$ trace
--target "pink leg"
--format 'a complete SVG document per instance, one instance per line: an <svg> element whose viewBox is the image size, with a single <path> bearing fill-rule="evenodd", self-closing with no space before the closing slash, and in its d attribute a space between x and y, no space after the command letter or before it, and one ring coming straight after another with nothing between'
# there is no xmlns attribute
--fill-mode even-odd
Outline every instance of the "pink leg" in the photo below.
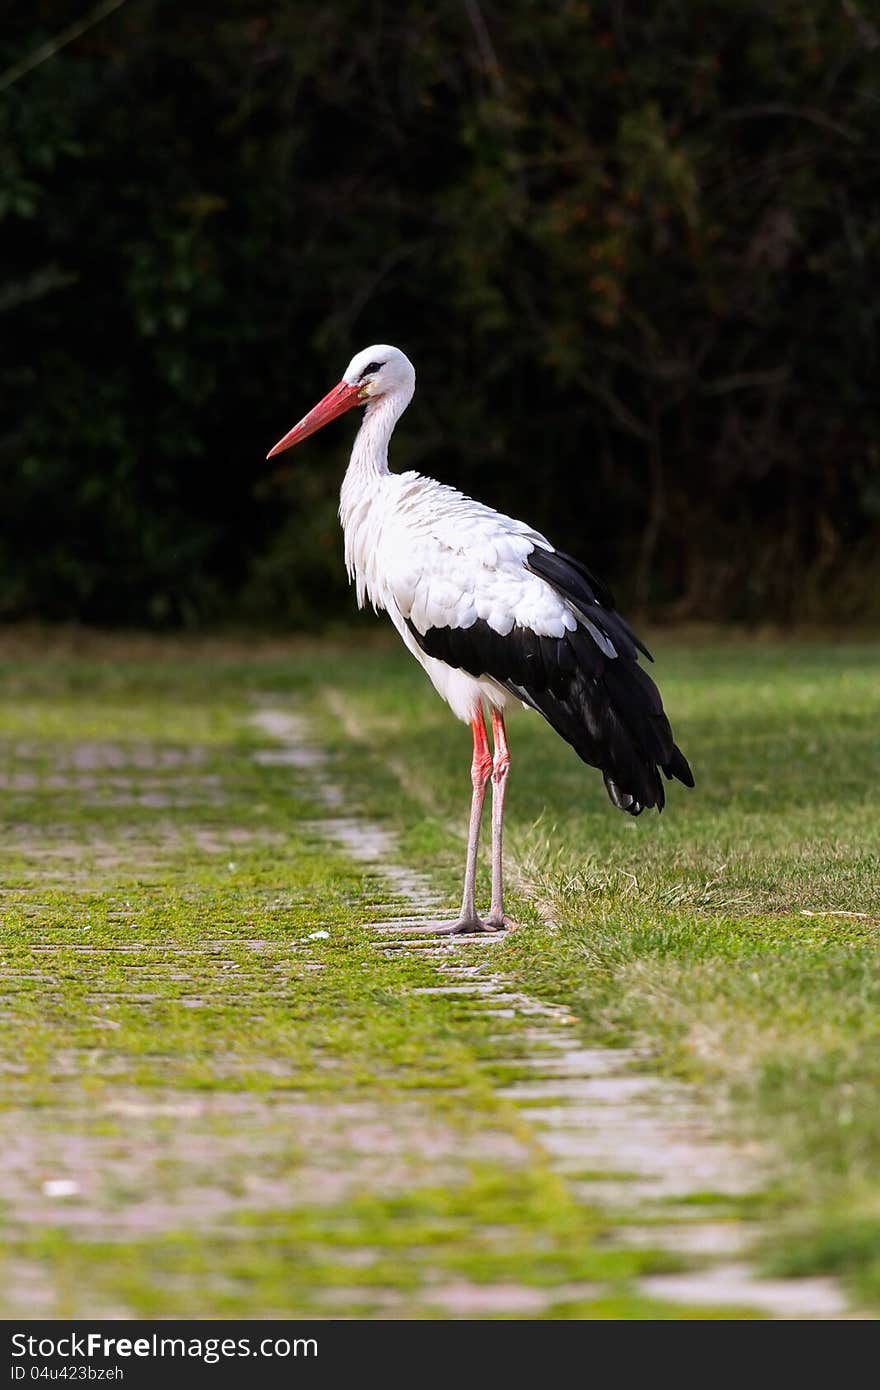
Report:
<svg viewBox="0 0 880 1390"><path fill-rule="evenodd" d="M482 705L475 714L471 725L473 736L473 752L471 768L472 796L470 813L466 867L461 912L462 921L478 922L475 907L475 890L476 862L482 813L487 782L493 769L493 761L488 742Z"/></svg>
<svg viewBox="0 0 880 1390"><path fill-rule="evenodd" d="M493 786L492 813L492 892L488 925L496 929L513 925L504 913L502 851L504 804L507 778L511 761L502 711L493 707L491 711L494 751L492 778Z"/></svg>
<svg viewBox="0 0 880 1390"><path fill-rule="evenodd" d="M473 739L473 751L471 767L472 791L465 876L460 918L454 922L438 924L433 923L426 927L417 929L419 934L454 935L494 930L478 917L475 907L475 890L476 864L482 813L487 783L493 770L493 761L488 742L482 704L475 711L471 724Z"/></svg>

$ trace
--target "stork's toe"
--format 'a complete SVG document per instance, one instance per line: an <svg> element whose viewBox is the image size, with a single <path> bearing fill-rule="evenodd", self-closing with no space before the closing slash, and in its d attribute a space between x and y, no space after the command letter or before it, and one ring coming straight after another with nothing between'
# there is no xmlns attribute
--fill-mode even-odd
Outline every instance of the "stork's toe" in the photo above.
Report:
<svg viewBox="0 0 880 1390"><path fill-rule="evenodd" d="M443 936L477 934L494 932L498 929L489 922L484 921L475 915L471 917L462 917L450 922L428 922L413 929L413 934Z"/></svg>
<svg viewBox="0 0 880 1390"><path fill-rule="evenodd" d="M497 931L514 931L518 929L518 924L505 913L498 914L494 913L490 913L485 925L487 929Z"/></svg>

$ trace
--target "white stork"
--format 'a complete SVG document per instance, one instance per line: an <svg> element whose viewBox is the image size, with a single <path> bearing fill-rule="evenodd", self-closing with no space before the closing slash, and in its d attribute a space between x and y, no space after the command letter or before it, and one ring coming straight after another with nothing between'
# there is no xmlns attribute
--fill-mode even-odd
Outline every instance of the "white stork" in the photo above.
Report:
<svg viewBox="0 0 880 1390"><path fill-rule="evenodd" d="M345 560L361 608L367 600L388 613L402 639L456 715L473 729L472 794L462 906L457 920L431 927L439 934L492 931L513 925L503 911L502 824L510 758L504 722L504 708L513 700L539 711L585 762L601 770L612 804L635 817L646 807L663 808L665 797L659 770L693 787L691 768L673 739L657 687L638 663L638 651L651 656L615 609L609 591L578 561L555 549L541 533L417 472L391 473L388 463L389 438L415 390L415 370L404 353L391 345L374 345L354 356L340 381L270 452L269 458L293 446L353 406L367 406L341 489L340 516L345 538ZM489 917L483 921L475 911L476 860L485 790L492 777L492 884ZM489 707L495 749L490 753L483 704Z"/></svg>

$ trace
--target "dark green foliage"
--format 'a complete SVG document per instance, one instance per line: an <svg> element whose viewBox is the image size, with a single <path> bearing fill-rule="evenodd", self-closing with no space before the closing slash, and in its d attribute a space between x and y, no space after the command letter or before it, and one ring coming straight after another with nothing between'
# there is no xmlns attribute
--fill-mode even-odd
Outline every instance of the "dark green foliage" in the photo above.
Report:
<svg viewBox="0 0 880 1390"><path fill-rule="evenodd" d="M339 376L351 353L374 340L398 342L416 360L421 392L395 446L396 465L422 467L538 524L617 583L622 599L689 616L863 617L878 603L871 575L880 527L880 426L876 344L880 234L880 30L864 0L601 5L489 0L331 4L132 0L0 92L0 210L3 232L0 461L5 487L0 553L0 614L162 623L234 617L299 624L347 605L334 510L351 431L342 424L273 471L264 452ZM46 0L4 24L0 68L18 62L88 9Z"/></svg>

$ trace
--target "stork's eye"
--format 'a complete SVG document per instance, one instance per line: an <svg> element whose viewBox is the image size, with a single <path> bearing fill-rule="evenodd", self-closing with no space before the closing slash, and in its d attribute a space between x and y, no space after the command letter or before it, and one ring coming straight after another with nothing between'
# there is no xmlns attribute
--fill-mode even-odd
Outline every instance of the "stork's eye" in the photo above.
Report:
<svg viewBox="0 0 880 1390"><path fill-rule="evenodd" d="M380 370L384 363L372 362L364 368L361 374L361 381L366 376Z"/></svg>

